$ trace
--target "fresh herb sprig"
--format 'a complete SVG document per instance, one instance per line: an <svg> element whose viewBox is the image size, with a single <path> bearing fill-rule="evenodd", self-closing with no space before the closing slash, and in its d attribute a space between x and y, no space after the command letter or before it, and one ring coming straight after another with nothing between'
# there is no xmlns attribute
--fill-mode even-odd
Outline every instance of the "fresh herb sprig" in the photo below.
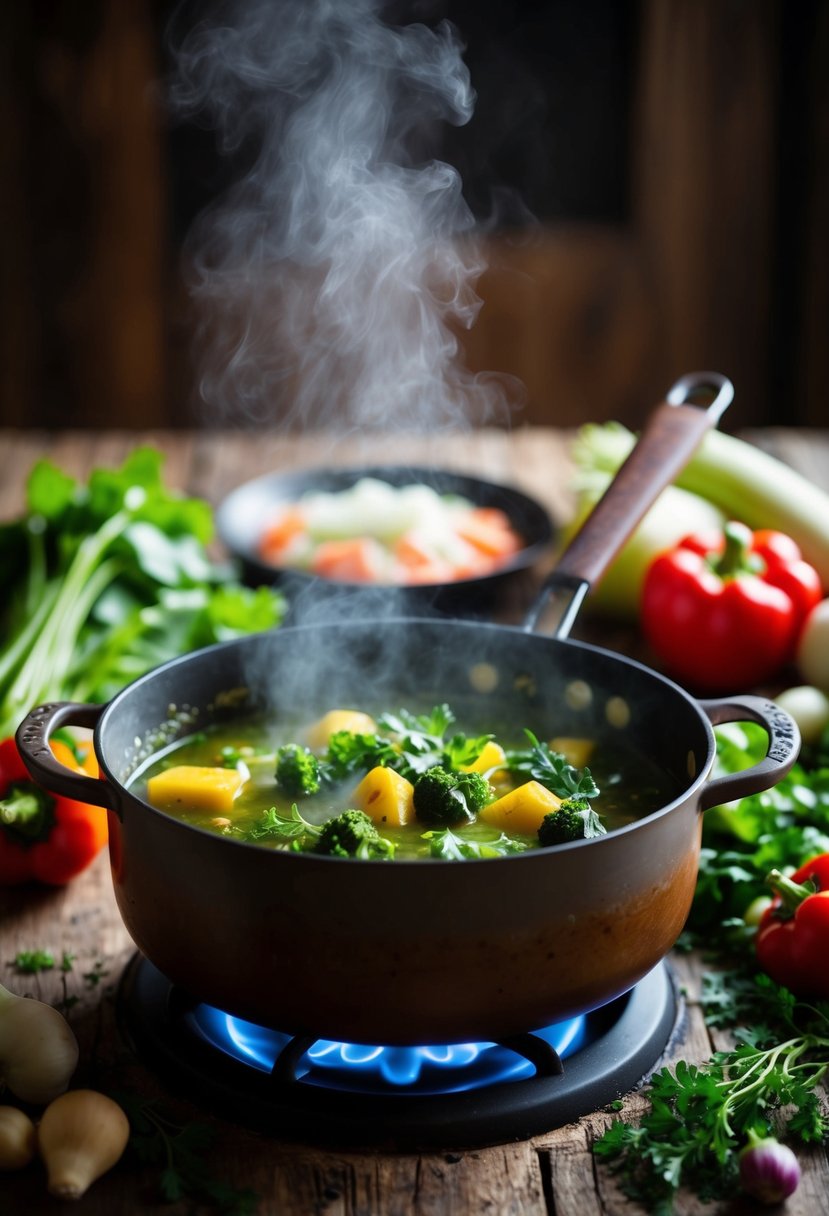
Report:
<svg viewBox="0 0 829 1216"><path fill-rule="evenodd" d="M571 764L563 754L552 751L547 743L539 740L530 730L524 729L531 746L527 748L507 751L507 766L509 771L528 780L536 780L560 798L596 798L600 793L588 767L580 770Z"/></svg>
<svg viewBox="0 0 829 1216"><path fill-rule="evenodd" d="M207 1206L224 1216L253 1216L258 1204L258 1196L249 1189L236 1187L214 1176L209 1167L209 1152L216 1135L210 1126L197 1122L179 1122L156 1099L145 1099L131 1093L118 1092L112 1095L128 1116L131 1129L129 1147L141 1165L158 1168L158 1186L162 1199L170 1204L185 1200Z"/></svg>
<svg viewBox="0 0 829 1216"><path fill-rule="evenodd" d="M515 854L526 850L527 845L502 833L497 839L485 841L463 838L448 830L428 831L421 837L429 843L429 857L445 860L487 859Z"/></svg>
<svg viewBox="0 0 829 1216"><path fill-rule="evenodd" d="M738 1184L738 1154L752 1133L760 1137L784 1135L805 1144L817 1143L829 1136L829 1117L822 1107L817 1088L829 1068L829 1002L805 1003L764 975L743 970L720 974L707 983L702 1002L709 1024L740 1026L735 1033L738 1045L731 1051L717 1053L699 1067L680 1060L673 1068L663 1068L650 1079L647 1093L650 1109L635 1127L617 1119L594 1146L594 1152L611 1163L627 1194L661 1216L672 1211L677 1190L686 1185L704 1200L731 1195Z"/></svg>

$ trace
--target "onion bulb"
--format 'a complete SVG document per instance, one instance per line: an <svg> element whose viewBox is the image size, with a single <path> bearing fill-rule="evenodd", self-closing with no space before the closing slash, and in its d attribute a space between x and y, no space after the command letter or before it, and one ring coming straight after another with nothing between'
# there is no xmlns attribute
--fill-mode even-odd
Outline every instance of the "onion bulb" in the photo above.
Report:
<svg viewBox="0 0 829 1216"><path fill-rule="evenodd" d="M122 1155L128 1142L130 1129L127 1116L118 1104L104 1094L91 1090L78 1089L69 1091L54 1100L45 1110L38 1127L38 1149L47 1171L49 1192L54 1196L67 1199L79 1199L94 1182L115 1165Z"/></svg>
<svg viewBox="0 0 829 1216"><path fill-rule="evenodd" d="M796 661L801 674L808 683L829 694L829 599L824 599L811 610L802 627L797 648Z"/></svg>
<svg viewBox="0 0 829 1216"><path fill-rule="evenodd" d="M18 1108L10 1106L0 1106L0 1170L15 1170L23 1168L33 1159L36 1149L36 1133L34 1124L28 1116Z"/></svg>
<svg viewBox="0 0 829 1216"><path fill-rule="evenodd" d="M778 1205L795 1191L800 1182L801 1172L797 1159L792 1150L772 1137L763 1138L749 1132L749 1142L740 1154L739 1163L740 1182L744 1191L761 1202L770 1205Z"/></svg>
<svg viewBox="0 0 829 1216"><path fill-rule="evenodd" d="M57 1009L39 1000L17 996L0 985L0 1083L5 1083L10 1092L23 1101L36 1105L47 1104L66 1090L77 1064L79 1051L77 1041L69 1025Z"/></svg>

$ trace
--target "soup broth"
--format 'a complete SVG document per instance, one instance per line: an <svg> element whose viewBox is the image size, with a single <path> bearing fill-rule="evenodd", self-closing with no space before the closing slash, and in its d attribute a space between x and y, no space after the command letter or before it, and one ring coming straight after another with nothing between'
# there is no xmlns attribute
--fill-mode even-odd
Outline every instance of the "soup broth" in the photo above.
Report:
<svg viewBox="0 0 829 1216"><path fill-rule="evenodd" d="M276 778L277 751L286 744L295 744L318 757L324 768L327 749L324 743L308 746L315 727L283 718L252 719L230 725L214 726L180 740L135 774L132 790L159 810L196 827L267 848L314 851L315 830L345 809L361 805L354 800L355 791L372 766L364 766L338 781L324 780L316 794L287 794ZM616 741L547 740L550 753L561 760L572 781L586 776L582 789L591 777L599 792L588 800L598 829L584 834L596 835L622 827L662 807L676 795L677 783L648 757ZM483 854L470 849L465 856L495 856L540 847L537 829L521 822L516 830L510 819L490 820L485 809L470 821L463 815L454 823L426 822L412 811L402 826L391 817L372 815L380 836L392 843L394 858L413 859L439 856L460 858L456 851L436 853L435 836L449 829L453 838L483 847ZM491 804L533 779L529 773L505 764L486 769L483 774L491 784ZM507 757L527 754L530 744L520 727L489 732ZM174 779L181 768L183 779L160 791L156 777L167 772ZM206 786L191 784L193 771L202 771ZM460 729L454 720L447 730L447 739ZM275 831L264 830L268 822L278 825ZM302 822L311 827L303 834Z"/></svg>

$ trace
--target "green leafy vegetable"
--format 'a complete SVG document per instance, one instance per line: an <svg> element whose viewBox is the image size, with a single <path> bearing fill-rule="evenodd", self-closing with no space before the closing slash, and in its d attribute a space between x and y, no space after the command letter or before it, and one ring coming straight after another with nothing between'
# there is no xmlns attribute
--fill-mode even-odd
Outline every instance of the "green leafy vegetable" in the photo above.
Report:
<svg viewBox="0 0 829 1216"><path fill-rule="evenodd" d="M112 1095L128 1116L130 1124L129 1148L141 1165L158 1168L158 1188L162 1199L170 1204L185 1200L192 1204L206 1205L224 1216L252 1216L258 1206L258 1196L250 1189L239 1189L215 1177L209 1169L209 1154L216 1137L214 1130L208 1125L195 1122L178 1122L156 1099L143 1099L134 1094L118 1091Z"/></svg>
<svg viewBox="0 0 829 1216"><path fill-rule="evenodd" d="M600 794L588 768L579 770L569 763L564 755L552 751L546 742L540 742L530 730L524 731L532 746L528 749L507 751L508 770L528 780L536 780L560 798L595 798Z"/></svg>
<svg viewBox="0 0 829 1216"><path fill-rule="evenodd" d="M429 855L434 858L450 860L486 859L505 856L526 851L527 845L511 838L503 833L496 839L491 841L480 841L458 837L449 829L424 833L422 838L429 842Z"/></svg>
<svg viewBox="0 0 829 1216"><path fill-rule="evenodd" d="M52 970L56 964L52 952L38 949L35 950L18 952L13 961L13 966L17 972L27 974L35 974L45 970Z"/></svg>
<svg viewBox="0 0 829 1216"><path fill-rule="evenodd" d="M205 547L213 534L209 504L174 494L162 485L160 452L144 447L135 449L118 469L95 469L84 487L47 460L37 462L28 476L26 510L18 520L0 527L0 573L4 589L4 608L0 622L0 737L13 732L26 712L37 703L54 699L105 701L136 676L181 652L280 624L284 610L283 598L269 588L250 589L235 583L231 571L211 563Z"/></svg>
<svg viewBox="0 0 829 1216"><path fill-rule="evenodd" d="M804 1004L761 973L750 977L739 973L734 977L720 977L708 987L706 1013L711 1024L741 1024L735 1050L717 1053L701 1067L680 1060L673 1069L663 1068L651 1078L647 1093L651 1108L636 1127L617 1120L594 1146L595 1153L611 1161L628 1194L648 1206L650 1212L670 1212L676 1191L686 1184L704 1199L727 1196L737 1189L739 1151L750 1136L787 1135L804 1143L817 1143L829 1135L829 1116L822 1111L817 1089L829 1066L829 1003Z"/></svg>

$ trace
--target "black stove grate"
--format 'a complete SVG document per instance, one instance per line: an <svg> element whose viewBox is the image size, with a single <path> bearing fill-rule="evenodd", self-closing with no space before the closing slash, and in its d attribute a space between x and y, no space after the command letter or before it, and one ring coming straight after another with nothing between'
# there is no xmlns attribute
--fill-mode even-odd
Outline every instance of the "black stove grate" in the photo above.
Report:
<svg viewBox="0 0 829 1216"><path fill-rule="evenodd" d="M454 1076L449 1090L361 1089L357 1082L340 1088L336 1077L320 1079L307 1069L307 1052L313 1041L286 1037L271 1072L251 1065L219 1048L194 1026L195 1003L177 990L148 960L136 955L127 967L119 989L119 1015L123 1032L141 1058L181 1095L203 1103L221 1116L282 1138L329 1147L406 1151L464 1149L529 1138L570 1122L613 1101L637 1086L658 1064L679 1028L681 1005L667 964L661 963L626 994L586 1016L582 1047L574 1045L562 1064L554 1045L557 1036L544 1031L515 1037L496 1046L499 1052L514 1053L519 1064L530 1061L533 1075L460 1089Z"/></svg>

